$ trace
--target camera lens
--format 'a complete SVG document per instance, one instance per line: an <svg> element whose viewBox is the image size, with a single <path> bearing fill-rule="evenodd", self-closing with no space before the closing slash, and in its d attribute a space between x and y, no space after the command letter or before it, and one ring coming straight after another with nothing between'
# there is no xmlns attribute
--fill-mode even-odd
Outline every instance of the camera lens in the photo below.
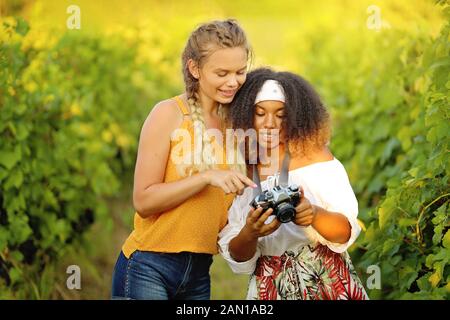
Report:
<svg viewBox="0 0 450 320"><path fill-rule="evenodd" d="M277 209L276 216L279 221L283 223L287 223L293 220L295 216L296 211L294 207L290 203L284 202L277 206Z"/></svg>

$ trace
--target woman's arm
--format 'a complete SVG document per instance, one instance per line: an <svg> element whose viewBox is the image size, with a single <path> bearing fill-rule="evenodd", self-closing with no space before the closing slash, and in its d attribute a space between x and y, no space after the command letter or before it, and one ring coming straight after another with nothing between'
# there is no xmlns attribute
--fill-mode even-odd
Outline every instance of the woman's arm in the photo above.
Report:
<svg viewBox="0 0 450 320"><path fill-rule="evenodd" d="M316 211L316 213L312 223L313 228L323 236L326 240L337 243L346 243L350 239L351 233L351 226L346 216L340 213L328 211L318 206L314 206Z"/></svg>
<svg viewBox="0 0 450 320"><path fill-rule="evenodd" d="M173 131L181 125L182 116L174 102L169 99L156 105L144 123L140 137L134 178L133 201L134 207L141 218L146 218L153 214L163 212L179 205L202 190L209 184L221 188L227 193L234 192L240 194L246 185L255 185L251 180L239 173L229 170L210 170L168 183L163 182L167 163L170 151L170 137Z"/></svg>
<svg viewBox="0 0 450 320"><path fill-rule="evenodd" d="M230 256L237 262L242 262L250 260L255 254L258 240L258 238L251 237L248 233L244 232L240 232L236 237L231 240L229 244L229 248Z"/></svg>
<svg viewBox="0 0 450 320"><path fill-rule="evenodd" d="M301 201L296 208L297 213L295 219L295 224L306 227L310 225L327 240L336 243L346 243L350 239L351 233L351 226L346 216L340 213L328 211L321 207L316 205L312 205L306 197L302 197Z"/></svg>
<svg viewBox="0 0 450 320"><path fill-rule="evenodd" d="M230 241L229 246L229 251L231 256L235 261L240 262L246 261L252 258L255 254L259 237L263 237L272 233L282 224L275 218L270 224L264 224L268 217L272 214L273 210L269 209L262 214L262 208L255 209L252 209L248 215L245 225L237 236Z"/></svg>
<svg viewBox="0 0 450 320"><path fill-rule="evenodd" d="M243 253L236 252L236 248L233 249L234 255L234 259L230 252L230 243L242 230L246 223L247 212L242 211L242 203L248 204L248 198L247 200L245 192L244 195L240 197L235 197L233 202L228 211L228 219L227 223L219 233L218 240L219 251L221 255L225 260L233 272L237 274L252 274L255 269L257 261L260 255L260 251L257 244L250 244L249 246L255 248L255 252ZM252 259L241 259L247 257L238 257L242 254L249 255L253 253ZM239 244L237 241L237 249L239 250L244 245L249 245L244 243ZM236 257L239 261L235 260Z"/></svg>
<svg viewBox="0 0 450 320"><path fill-rule="evenodd" d="M141 217L145 218L154 213L163 211L180 204L203 189L206 185L206 181L199 175L190 177L173 183L163 183L164 176L170 150L170 136L173 131L181 125L182 117L174 102L167 100L156 105L151 112L145 121L141 131L137 156L134 179L133 198L133 203L137 212Z"/></svg>
<svg viewBox="0 0 450 320"><path fill-rule="evenodd" d="M295 223L302 226L307 226L312 225L313 228L328 241L336 243L347 243L351 236L351 226L347 217L342 213L328 211L321 207L316 205L312 205L307 198L303 197L296 209L297 211ZM330 151L327 146L323 146L322 148L310 153L307 159L300 159L304 161L310 161L306 164L309 164L333 160L334 156Z"/></svg>

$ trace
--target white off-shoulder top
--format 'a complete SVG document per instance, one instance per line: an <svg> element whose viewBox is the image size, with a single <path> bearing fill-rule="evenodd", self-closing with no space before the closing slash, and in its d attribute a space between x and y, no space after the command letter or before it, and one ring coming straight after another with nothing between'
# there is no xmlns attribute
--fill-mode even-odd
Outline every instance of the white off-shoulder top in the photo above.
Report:
<svg viewBox="0 0 450 320"><path fill-rule="evenodd" d="M358 210L358 203L350 183L346 170L339 160L335 158L333 160L315 163L289 171L289 186L294 183L303 188L304 195L312 204L317 205L329 211L341 213L347 217L351 227L351 235L347 243L342 244L330 242L321 236L312 226L302 227L291 222L282 224L275 232L267 236L259 238L256 253L250 260L243 262L236 262L229 254L229 242L238 234L245 224L247 215L250 210L250 203L253 199L253 192L252 188L246 188L242 195L236 197L228 213L228 223L219 234L219 251L235 273L251 274L255 269L257 260L261 255L278 256L289 250L296 251L296 248L318 242L329 247L333 251L339 253L346 251L349 246L355 242L361 230L357 220ZM274 186L275 176L270 176L260 184L263 190Z"/></svg>

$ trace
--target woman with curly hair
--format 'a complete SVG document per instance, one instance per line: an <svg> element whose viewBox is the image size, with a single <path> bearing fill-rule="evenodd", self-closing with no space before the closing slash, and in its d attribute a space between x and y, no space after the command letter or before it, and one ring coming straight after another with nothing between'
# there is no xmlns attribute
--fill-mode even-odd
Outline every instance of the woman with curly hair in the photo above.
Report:
<svg viewBox="0 0 450 320"><path fill-rule="evenodd" d="M246 188L243 194L236 197L229 211L228 224L219 235L220 252L235 273L251 273L247 299L367 299L367 295L354 269L346 250L356 239L361 231L357 221L358 204L344 167L333 155L328 148L330 136L330 122L329 115L316 91L305 79L288 72L275 72L269 69L262 68L248 73L246 82L237 94L230 107L230 117L234 128L247 130L255 129L258 135L258 149L264 151L257 154L255 168L261 177L262 190L272 189L277 183L282 163L279 159L290 156L288 185L300 185L301 197L295 209L292 222L282 223L273 214L272 208L265 211L260 207L255 209L250 206L254 196L252 189ZM248 172L252 172L250 159L247 153Z"/></svg>

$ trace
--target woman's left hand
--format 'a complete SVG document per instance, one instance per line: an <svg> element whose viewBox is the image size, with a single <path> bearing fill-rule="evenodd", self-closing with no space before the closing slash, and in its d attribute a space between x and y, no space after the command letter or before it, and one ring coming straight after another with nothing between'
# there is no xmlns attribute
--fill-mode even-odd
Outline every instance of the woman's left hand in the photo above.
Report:
<svg viewBox="0 0 450 320"><path fill-rule="evenodd" d="M296 209L296 213L295 217L293 221L296 224L300 226L306 227L312 224L317 213L317 207L311 204L309 200L306 197L302 196L301 199L300 203L297 205Z"/></svg>

